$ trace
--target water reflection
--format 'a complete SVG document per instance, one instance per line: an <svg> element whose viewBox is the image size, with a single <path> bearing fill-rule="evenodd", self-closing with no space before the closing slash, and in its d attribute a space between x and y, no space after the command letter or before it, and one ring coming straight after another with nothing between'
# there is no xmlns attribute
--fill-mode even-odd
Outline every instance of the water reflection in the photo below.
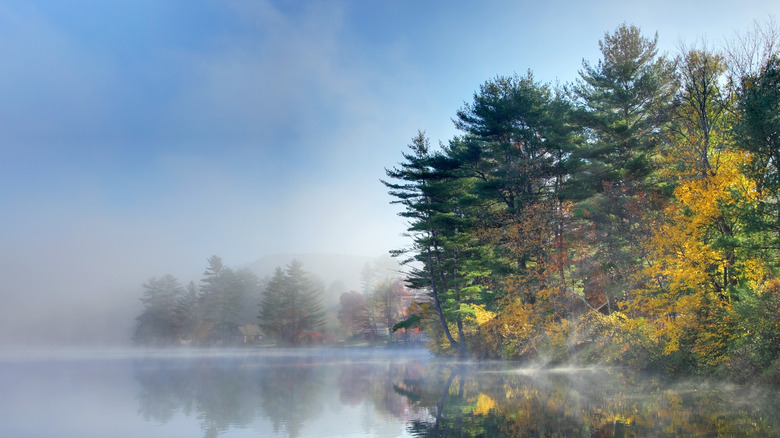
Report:
<svg viewBox="0 0 780 438"><path fill-rule="evenodd" d="M435 412L433 421L413 421L409 428L416 437L467 437L500 436L522 437L556 436L631 437L658 436L776 436L780 435L779 399L774 391L752 388L720 386L716 387L706 383L666 384L660 380L622 371L585 369L573 370L546 370L534 371L505 369L503 364L493 365L465 365L438 369L423 380L406 385L406 390Z"/></svg>
<svg viewBox="0 0 780 438"><path fill-rule="evenodd" d="M268 419L274 434L293 437L303 436L308 422L331 418L338 430L361 429L361 436L397 436L403 432L403 424L420 417L413 412L412 401L393 391L393 382L421 377L428 355L419 351L401 360L382 351L346 355L344 351L329 351L279 352L228 357L144 359L136 362L135 377L139 384L139 413L144 419L164 423L179 414L197 418L206 436L216 436L231 429L252 427L257 418ZM340 417L347 412L353 421L355 409L346 411L340 408L370 409L374 412L363 416L360 424L347 425ZM394 424L398 427L382 432Z"/></svg>
<svg viewBox="0 0 780 438"><path fill-rule="evenodd" d="M164 423L179 413L198 420L205 436L216 436L231 429L252 427L260 417L271 423L274 434L289 436L328 436L323 429L312 431L309 425L332 419L334 436L351 433L355 436L408 436L431 437L464 436L590 436L603 437L642 436L779 436L780 401L774 391L742 387L717 387L705 383L667 384L658 379L616 370L527 370L510 368L506 363L462 363L434 360L420 355L400 360L399 356L360 356L345 358L341 351L312 354L247 355L243 357L145 360L136 363L135 376L140 385L138 398L140 414L144 419Z"/></svg>

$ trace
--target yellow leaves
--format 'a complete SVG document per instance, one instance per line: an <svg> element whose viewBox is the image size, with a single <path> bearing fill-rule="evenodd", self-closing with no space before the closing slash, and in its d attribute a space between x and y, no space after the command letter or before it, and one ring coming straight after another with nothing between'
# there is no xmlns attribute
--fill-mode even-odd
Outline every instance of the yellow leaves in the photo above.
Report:
<svg viewBox="0 0 780 438"><path fill-rule="evenodd" d="M738 217L733 210L754 202L757 196L754 182L742 174L741 168L748 158L744 153L724 151L712 157L718 166L710 170L707 176L683 181L674 191L676 202L671 204L665 211L666 222L658 228L648 248L653 263L643 272L647 278L664 278L663 290L673 296L691 293L688 291L711 287L737 262L729 248L715 247L718 237L731 238L738 225ZM759 267L756 263L740 267L740 271Z"/></svg>
<svg viewBox="0 0 780 438"><path fill-rule="evenodd" d="M672 325L663 326L668 330L665 330L663 334L666 335L666 341L663 352L666 356L679 350L679 342L681 335L680 325Z"/></svg>
<svg viewBox="0 0 780 438"><path fill-rule="evenodd" d="M530 336L531 323L531 319L533 315L533 310L532 306L523 303L519 300L515 300L503 309L502 308L501 328L505 336L510 337L517 337L524 338Z"/></svg>
<svg viewBox="0 0 780 438"><path fill-rule="evenodd" d="M628 319L624 313L617 311L602 317L604 321L611 325L619 326L624 324ZM597 314L600 315L602 314Z"/></svg>
<svg viewBox="0 0 780 438"><path fill-rule="evenodd" d="M760 287L764 282L764 280L770 276L770 270L765 260L755 259L749 259L742 263L746 279L749 283L749 286L754 290L760 291Z"/></svg>
<svg viewBox="0 0 780 438"><path fill-rule="evenodd" d="M464 304L463 306L468 308L470 311L469 313L473 314L473 318L479 326L481 326L494 319L496 315L494 312L489 311L485 309L484 305L468 304Z"/></svg>
<svg viewBox="0 0 780 438"><path fill-rule="evenodd" d="M674 192L675 197L689 218L692 226L700 226L708 224L721 215L724 207L735 205L740 202L756 200L755 183L742 173L741 168L746 163L748 158L744 153L730 152L722 152L717 157L718 166L710 171L707 177L699 178L684 182L677 187Z"/></svg>
<svg viewBox="0 0 780 438"><path fill-rule="evenodd" d="M544 325L544 331L550 338L554 344L565 345L571 331L571 324L568 319L559 319L561 320L548 322L550 323Z"/></svg>
<svg viewBox="0 0 780 438"><path fill-rule="evenodd" d="M757 289L760 295L764 295L768 294L769 296L776 295L780 295L780 278L774 277L762 283Z"/></svg>
<svg viewBox="0 0 780 438"><path fill-rule="evenodd" d="M480 392L477 398L476 408L473 413L476 415L484 415L488 414L490 410L494 409L496 406L496 401L489 396L485 394Z"/></svg>

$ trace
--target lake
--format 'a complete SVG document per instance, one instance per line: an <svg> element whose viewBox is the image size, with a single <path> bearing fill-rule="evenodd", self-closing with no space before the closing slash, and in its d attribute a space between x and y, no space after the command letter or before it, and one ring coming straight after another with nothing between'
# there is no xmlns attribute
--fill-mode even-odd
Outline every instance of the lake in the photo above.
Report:
<svg viewBox="0 0 780 438"><path fill-rule="evenodd" d="M574 368L530 369L506 362L468 362L437 359L422 350L381 349L241 350L183 350L165 351L107 350L72 350L6 353L0 359L0 437L292 437L553 436L613 437L630 436L780 436L780 399L775 390L698 381L666 383L661 379L617 369Z"/></svg>

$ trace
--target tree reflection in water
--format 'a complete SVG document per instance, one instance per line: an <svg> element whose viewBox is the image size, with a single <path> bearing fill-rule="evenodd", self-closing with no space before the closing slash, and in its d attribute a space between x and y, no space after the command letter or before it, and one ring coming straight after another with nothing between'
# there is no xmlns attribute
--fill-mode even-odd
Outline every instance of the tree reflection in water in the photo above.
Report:
<svg viewBox="0 0 780 438"><path fill-rule="evenodd" d="M249 354L223 358L181 358L138 361L135 368L139 387L139 414L147 420L163 423L180 414L198 420L205 435L214 437L229 429L253 427L257 419L268 420L276 436L313 435L308 426L330 416L333 423L346 425L341 409L361 408L361 412L372 412L372 418L391 419L398 427L391 430L372 429L372 419L361 425L350 424L352 436L396 436L406 427L406 433L419 437L538 436L585 436L606 437L629 436L776 436L780 435L780 400L774 391L756 388L719 386L706 383L666 384L662 380L616 370L511 370L506 363L469 363L434 360L422 355L410 358L389 354L346 357L342 350L281 354Z"/></svg>
<svg viewBox="0 0 780 438"><path fill-rule="evenodd" d="M311 419L339 413L332 410L334 403L343 406L370 406L381 418L394 418L399 427L413 417L408 399L394 392L392 382L412 378L419 378L429 357L418 352L410 358L381 352L376 356L367 352L355 355L338 350L309 350L305 351L275 352L271 354L250 354L228 357L172 358L140 361L135 364L135 376L140 385L138 397L140 415L147 420L167 423L177 414L197 418L207 437L213 437L232 428L248 428L259 418L269 419L275 435L295 437L300 436L304 427ZM365 436L375 436L367 425Z"/></svg>
<svg viewBox="0 0 780 438"><path fill-rule="evenodd" d="M403 391L436 413L433 421L413 421L408 428L417 437L493 437L583 436L600 437L684 436L780 436L779 400L775 391L741 387L714 386L705 382L678 384L669 384L655 378L614 370L504 370L504 364L462 364L426 374L426 379L406 386Z"/></svg>

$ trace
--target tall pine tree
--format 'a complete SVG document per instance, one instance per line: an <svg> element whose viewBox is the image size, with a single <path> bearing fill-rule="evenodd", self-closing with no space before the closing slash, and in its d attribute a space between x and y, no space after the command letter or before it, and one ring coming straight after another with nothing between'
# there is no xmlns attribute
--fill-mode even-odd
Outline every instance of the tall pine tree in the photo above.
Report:
<svg viewBox="0 0 780 438"><path fill-rule="evenodd" d="M586 141L576 153L580 165L571 186L578 188L578 193L571 193L579 201L575 211L592 226L591 254L580 265L579 277L583 279L585 295L598 296L611 302L625 297L636 285L639 268L646 255L640 243L648 239L652 231L650 214L660 210L658 191L652 178L658 145L665 138L664 133L675 88L672 79L672 64L657 53L657 35L650 39L643 36L638 28L623 24L599 43L603 59L594 65L584 61L579 82L572 88L571 93L578 110L575 114L586 134Z"/></svg>
<svg viewBox="0 0 780 438"><path fill-rule="evenodd" d="M203 275L200 299L204 318L211 323L212 330L210 336L212 341L220 343L229 342L231 337L236 334L241 308L243 291L233 271L228 267L224 266L220 257L214 255L208 259L209 265Z"/></svg>
<svg viewBox="0 0 780 438"><path fill-rule="evenodd" d="M184 294L184 290L177 279L171 275L166 275L160 278L152 278L143 284L143 294L141 298L144 308L143 312L136 318L137 324L134 335L134 341L143 344L169 344L178 342L181 331L181 325L176 317L177 304L180 297Z"/></svg>
<svg viewBox="0 0 780 438"><path fill-rule="evenodd" d="M461 356L467 356L467 344L463 325L468 302L467 272L461 269L463 250L470 237L466 229L468 220L458 208L458 183L449 173L457 164L440 153L432 153L427 139L421 131L409 145L410 151L403 154L405 161L398 167L386 170L386 174L395 181L382 181L395 199L392 203L403 205L404 209L399 215L409 220L408 236L413 240L409 248L393 251L394 256L407 256L403 263L411 267L406 278L411 289L428 291L434 307L442 334L450 348Z"/></svg>

